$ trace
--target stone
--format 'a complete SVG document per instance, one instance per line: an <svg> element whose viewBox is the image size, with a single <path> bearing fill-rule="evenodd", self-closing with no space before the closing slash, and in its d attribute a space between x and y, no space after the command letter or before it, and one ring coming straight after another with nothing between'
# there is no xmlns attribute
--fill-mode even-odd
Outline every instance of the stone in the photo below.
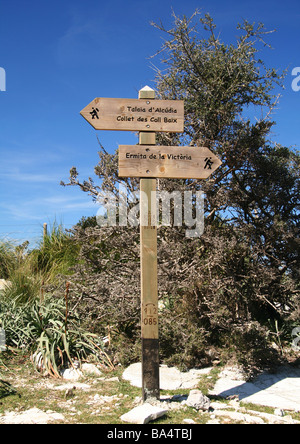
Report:
<svg viewBox="0 0 300 444"><path fill-rule="evenodd" d="M299 424L299 422L293 419L291 415L288 415L284 417L285 423L290 425Z"/></svg>
<svg viewBox="0 0 300 444"><path fill-rule="evenodd" d="M46 424L53 421L62 421L65 419L63 415L49 410L46 413L37 408L32 408L28 410L21 413L17 412L8 412L0 419L0 423L7 424Z"/></svg>
<svg viewBox="0 0 300 444"><path fill-rule="evenodd" d="M78 381L81 377L82 379L83 375L82 371L76 369L70 368L68 369L64 369L61 371L61 375L63 379L71 381Z"/></svg>
<svg viewBox="0 0 300 444"><path fill-rule="evenodd" d="M212 395L227 398L234 396L239 396L239 400L244 402L271 407L278 409L294 411L299 410L300 406L300 369L289 366L281 366L275 374L265 372L250 382L241 379L237 379L239 372L227 371L225 374L222 372L213 390L208 393Z"/></svg>
<svg viewBox="0 0 300 444"><path fill-rule="evenodd" d="M159 369L160 385L160 390L165 390L192 389L197 387L201 376L208 374L212 368L207 368L199 370L197 369L193 369L187 372L181 372L175 367L168 367L162 364ZM142 386L142 370L141 363L136 363L129 366L123 373L123 379L130 381L131 385L141 388Z"/></svg>
<svg viewBox="0 0 300 444"><path fill-rule="evenodd" d="M262 418L234 411L227 411L221 410L223 411L215 411L213 415L221 417L226 417L233 421L235 421L250 424L264 424L264 420Z"/></svg>
<svg viewBox="0 0 300 444"><path fill-rule="evenodd" d="M187 406L194 408L197 410L201 410L205 411L209 410L210 406L210 399L204 395L202 393L200 390L191 390L187 400L186 403Z"/></svg>
<svg viewBox="0 0 300 444"><path fill-rule="evenodd" d="M81 366L81 371L85 374L95 376L102 376L102 373L95 364L89 363L83 363Z"/></svg>
<svg viewBox="0 0 300 444"><path fill-rule="evenodd" d="M186 424L191 424L189 425L196 424L196 422L192 419L188 418L184 418L186 419L183 419L183 423Z"/></svg>
<svg viewBox="0 0 300 444"><path fill-rule="evenodd" d="M220 378L227 378L233 380L240 381L244 381L245 377L243 370L240 367L236 366L226 366L221 372L219 375Z"/></svg>
<svg viewBox="0 0 300 444"><path fill-rule="evenodd" d="M210 407L214 410L224 410L228 409L228 407L226 403L223 403L215 401L216 402L211 402L211 406Z"/></svg>
<svg viewBox="0 0 300 444"><path fill-rule="evenodd" d="M279 417L275 415L263 412L254 411L248 410L247 413L253 416L258 416L263 419L269 424L290 424L290 417L289 416ZM293 420L292 424L299 424L300 422L295 420Z"/></svg>
<svg viewBox="0 0 300 444"><path fill-rule="evenodd" d="M122 421L134 424L146 424L156 419L165 415L168 410L160 408L160 407L152 405L148 403L145 403L141 405L134 408L125 414L120 417Z"/></svg>
<svg viewBox="0 0 300 444"><path fill-rule="evenodd" d="M211 420L210 420L205 424L210 425L220 425L220 423L217 419L213 419Z"/></svg>

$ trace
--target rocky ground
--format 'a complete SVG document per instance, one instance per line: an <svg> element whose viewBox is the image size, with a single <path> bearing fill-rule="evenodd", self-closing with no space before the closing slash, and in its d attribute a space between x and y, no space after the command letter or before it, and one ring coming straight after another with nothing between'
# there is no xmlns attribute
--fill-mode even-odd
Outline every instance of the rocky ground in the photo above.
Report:
<svg viewBox="0 0 300 444"><path fill-rule="evenodd" d="M101 424L152 423L156 424L229 424L233 423L256 424L300 424L300 368L283 367L274 375L263 375L250 383L245 381L239 368L211 368L181 373L178 369L162 366L160 370L161 382L161 401L153 400L143 404L141 399L140 364L136 364L125 370L120 368L113 372L107 372L94 366L86 366L80 371L71 370L64 374L64 379L56 380L42 377L34 371L28 360L15 357L14 362L1 369L2 376L7 385L0 385L0 424L90 423Z"/></svg>
<svg viewBox="0 0 300 444"><path fill-rule="evenodd" d="M289 366L283 366L274 374L264 373L260 375L252 382L247 382L241 369L234 367L225 367L216 377L212 376L214 369L210 368L182 373L177 369L163 366L160 369L160 378L161 388L177 390L184 389L191 389L187 395L176 395L170 398L162 396L160 401L153 404L161 408L162 412L180 408L190 407L199 412L206 413L209 417L206 424L219 424L233 422L252 424L300 424L300 369ZM123 377L129 380L132 385L141 387L141 364L134 364L123 372ZM208 383L212 379L213 387L208 392L208 396L203 395L202 391L192 388L200 384L204 377ZM122 418L129 421L131 416L127 414ZM186 418L185 422L193 424L193 420ZM134 409L137 416L139 411ZM158 411L153 413L158 416Z"/></svg>

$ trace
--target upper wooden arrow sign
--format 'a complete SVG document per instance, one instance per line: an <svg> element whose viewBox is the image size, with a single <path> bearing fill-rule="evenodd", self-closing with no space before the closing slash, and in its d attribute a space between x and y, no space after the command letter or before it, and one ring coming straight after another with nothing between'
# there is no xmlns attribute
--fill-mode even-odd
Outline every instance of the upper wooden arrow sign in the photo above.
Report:
<svg viewBox="0 0 300 444"><path fill-rule="evenodd" d="M135 131L170 132L184 132L184 101L174 100L158 100L136 99L96 98L92 102L83 109L80 113L96 130L112 130Z"/></svg>
<svg viewBox="0 0 300 444"><path fill-rule="evenodd" d="M212 153L207 147L188 147L172 146L132 145L134 146L121 145L119 148L119 177L143 177L189 179L207 179L222 163L219 158Z"/></svg>

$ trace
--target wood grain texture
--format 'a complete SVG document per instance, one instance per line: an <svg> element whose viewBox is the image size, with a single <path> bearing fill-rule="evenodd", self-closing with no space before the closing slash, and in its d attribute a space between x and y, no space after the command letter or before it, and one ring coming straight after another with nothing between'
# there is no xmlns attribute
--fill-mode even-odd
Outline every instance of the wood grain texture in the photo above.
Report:
<svg viewBox="0 0 300 444"><path fill-rule="evenodd" d="M140 184L140 215L141 219L140 228L141 269L141 328L142 338L147 339L158 339L158 300L157 277L157 237L156 214L156 179L141 179ZM153 199L154 204L151 203Z"/></svg>
<svg viewBox="0 0 300 444"><path fill-rule="evenodd" d="M85 107L80 113L96 130L113 130L136 131L173 132L184 132L184 101L168 100L127 99L109 98L95 98L92 102Z"/></svg>
<svg viewBox="0 0 300 444"><path fill-rule="evenodd" d="M141 177L189 179L207 179L221 164L220 159L216 156L206 147L189 147L167 146L161 146L121 145L119 148L119 177Z"/></svg>

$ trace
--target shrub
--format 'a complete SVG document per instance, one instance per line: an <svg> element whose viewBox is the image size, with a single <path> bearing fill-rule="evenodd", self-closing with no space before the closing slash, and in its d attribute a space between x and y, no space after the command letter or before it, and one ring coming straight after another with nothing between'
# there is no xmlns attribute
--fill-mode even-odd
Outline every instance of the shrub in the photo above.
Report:
<svg viewBox="0 0 300 444"><path fill-rule="evenodd" d="M15 269L17 265L17 259L13 245L7 242L0 242L0 278L2 279L6 279L10 276L11 271Z"/></svg>
<svg viewBox="0 0 300 444"><path fill-rule="evenodd" d="M58 377L60 369L74 364L75 359L80 361L92 356L96 361L112 368L112 364L108 356L105 352L102 340L95 334L90 333L82 328L79 317L75 312L69 311L63 300L48 297L42 302L36 300L27 302L23 305L16 299L8 299L2 297L0 301L0 324L6 333L6 342L8 347L15 347L30 350L32 354L39 355L43 364L43 370L52 376Z"/></svg>
<svg viewBox="0 0 300 444"><path fill-rule="evenodd" d="M50 233L43 237L38 248L34 250L30 253L30 261L33 272L39 272L46 273L50 278L54 278L59 273L66 274L70 274L70 269L76 262L79 250L79 246L73 241L71 234L65 231L61 225L53 224Z"/></svg>

